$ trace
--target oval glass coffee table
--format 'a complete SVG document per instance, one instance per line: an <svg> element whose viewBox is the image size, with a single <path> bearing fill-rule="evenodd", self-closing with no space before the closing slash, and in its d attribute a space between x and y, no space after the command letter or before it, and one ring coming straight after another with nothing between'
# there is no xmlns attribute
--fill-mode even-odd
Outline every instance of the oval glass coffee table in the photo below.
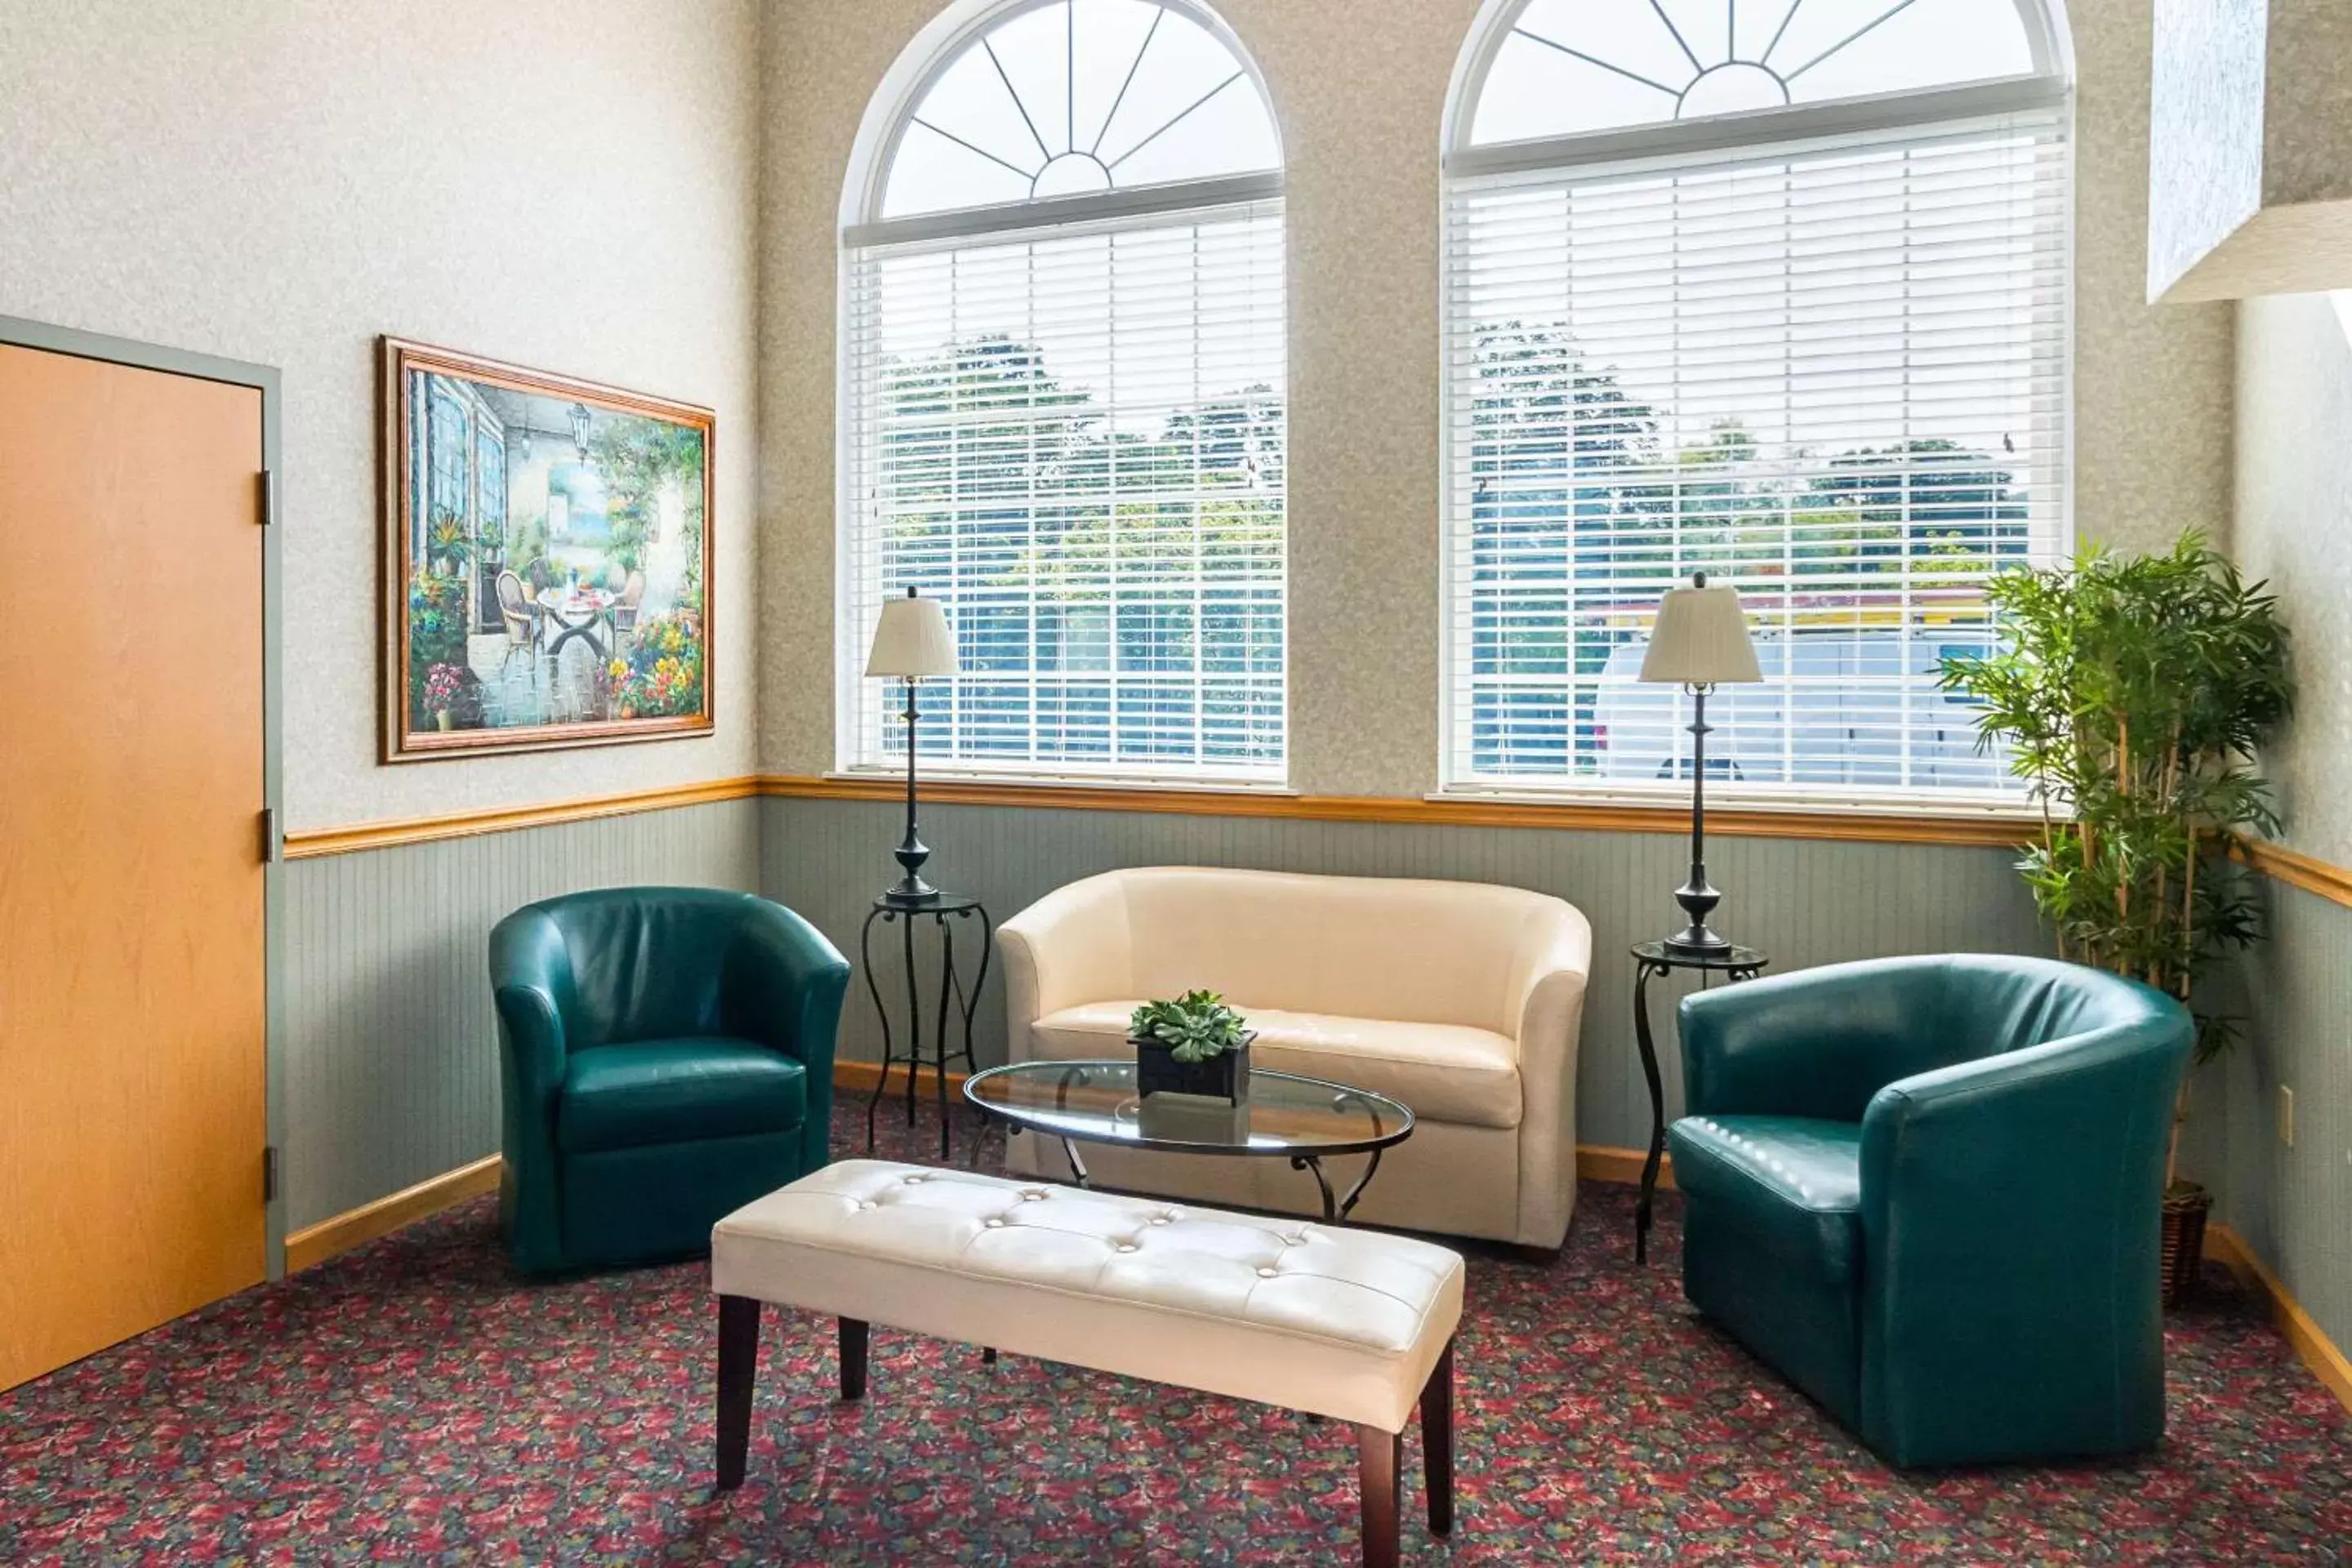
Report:
<svg viewBox="0 0 2352 1568"><path fill-rule="evenodd" d="M1382 1151L1412 1135L1415 1119L1408 1107L1388 1097L1343 1084L1285 1073L1252 1068L1247 1100L1238 1104L1192 1095L1139 1096L1133 1060L1027 1061L982 1070L967 1079L963 1094L981 1112L1016 1130L1060 1139L1079 1187L1091 1182L1076 1143L1094 1142L1167 1152L1287 1158L1295 1170L1311 1171L1320 1188L1325 1223L1339 1224L1348 1217L1378 1170ZM1325 1157L1369 1152L1367 1167L1344 1196L1336 1195L1321 1163Z"/></svg>

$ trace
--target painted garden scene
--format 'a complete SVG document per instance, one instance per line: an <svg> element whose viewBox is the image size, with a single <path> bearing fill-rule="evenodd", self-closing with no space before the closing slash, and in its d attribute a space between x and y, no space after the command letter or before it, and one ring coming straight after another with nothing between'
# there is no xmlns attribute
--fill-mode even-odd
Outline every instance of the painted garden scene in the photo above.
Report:
<svg viewBox="0 0 2352 1568"><path fill-rule="evenodd" d="M709 729L708 562L711 417L708 411L385 340L386 437L386 759L405 760L458 752L650 739Z"/></svg>

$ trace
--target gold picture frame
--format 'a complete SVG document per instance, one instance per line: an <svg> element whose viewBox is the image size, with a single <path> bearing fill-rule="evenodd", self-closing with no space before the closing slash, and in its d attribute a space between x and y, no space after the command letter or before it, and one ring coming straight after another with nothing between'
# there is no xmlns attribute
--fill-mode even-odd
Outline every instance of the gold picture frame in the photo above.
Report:
<svg viewBox="0 0 2352 1568"><path fill-rule="evenodd" d="M675 739L713 731L712 563L716 415L707 408L387 336L380 340L382 756L386 763Z"/></svg>

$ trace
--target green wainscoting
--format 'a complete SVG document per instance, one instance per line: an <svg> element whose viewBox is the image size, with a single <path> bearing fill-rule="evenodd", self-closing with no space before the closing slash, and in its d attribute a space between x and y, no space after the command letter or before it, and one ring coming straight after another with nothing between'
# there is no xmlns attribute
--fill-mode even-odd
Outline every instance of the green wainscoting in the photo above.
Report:
<svg viewBox="0 0 2352 1568"><path fill-rule="evenodd" d="M289 1230L299 1229L498 1152L499 1072L485 952L489 927L517 906L560 893L603 886L664 883L753 889L759 864L760 802L745 799L294 860L286 867L287 1185Z"/></svg>
<svg viewBox="0 0 2352 1568"><path fill-rule="evenodd" d="M894 875L898 807L877 801L740 799L299 859L285 868L288 1227L311 1226L497 1152L499 1076L483 948L491 923L522 902L593 886L661 882L756 889L803 912L854 960L867 902ZM1659 834L1332 822L984 805L941 805L923 814L936 881L983 896L1000 920L1067 880L1124 865L1192 863L1345 874L1462 879L1523 885L1568 898L1593 921L1596 953L1580 1068L1580 1142L1630 1148L1646 1142L1648 1107L1633 1041L1627 945L1669 929L1685 841ZM2249 1047L2199 1078L2183 1165L2218 1190L2217 1211L2338 1344L2352 1344L2352 909L2275 881L2266 884L2274 937L2236 970ZM1713 879L1727 891L1722 928L1771 953L1776 970L1901 952L2049 950L2004 848L1724 837L1710 847ZM860 975L845 1011L843 1057L878 1058L879 1032ZM1002 1059L1002 991L992 974L978 1016L981 1061ZM1671 1110L1680 1100L1667 986L1656 994ZM2287 1149L2276 1137L2277 1085L2296 1090L2297 1143ZM898 979L895 946L877 956L887 987Z"/></svg>
<svg viewBox="0 0 2352 1568"><path fill-rule="evenodd" d="M1632 1032L1629 945L1679 924L1670 893L1686 871L1687 838L1652 834L1331 822L945 805L922 813L932 881L982 896L1000 921L1066 881L1121 866L1190 863L1325 873L1450 879L1514 884L1556 894L1580 907L1594 925L1595 962L1581 1043L1578 1139L1586 1144L1647 1145L1649 1110ZM1769 952L1777 970L1869 956L1957 951L2039 953L2049 950L2008 849L1724 837L1710 842L1709 874L1726 894L1717 929ZM761 803L762 889L809 917L856 961L857 931L873 896L897 876L889 853L903 827L901 809L889 804L771 797ZM880 1055L873 1006L858 977L845 1010L842 1055L870 1059ZM1673 988L1653 985L1672 1115L1680 1097L1671 1025ZM1002 1059L1002 995L992 975L977 1036L982 1064ZM895 949L877 968L899 974Z"/></svg>
<svg viewBox="0 0 2352 1568"><path fill-rule="evenodd" d="M2265 879L2271 940L2237 965L2247 1039L2235 1054L2198 1075L2184 1160L2190 1173L2217 1189L2217 1217L2226 1222L2338 1347L2352 1348L2352 909L2274 879ZM2294 1144L2289 1148L2278 1135L2278 1089L2291 1086L2295 1102Z"/></svg>

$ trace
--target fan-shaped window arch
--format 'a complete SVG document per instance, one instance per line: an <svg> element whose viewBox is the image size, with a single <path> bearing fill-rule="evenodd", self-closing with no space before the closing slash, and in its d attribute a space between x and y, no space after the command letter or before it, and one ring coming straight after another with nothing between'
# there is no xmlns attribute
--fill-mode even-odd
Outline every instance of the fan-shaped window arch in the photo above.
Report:
<svg viewBox="0 0 2352 1568"><path fill-rule="evenodd" d="M2070 96L2063 31L2037 0L1490 0L1458 66L1446 132L1445 781L1449 788L1671 794L1688 787L1682 695L1637 683L1640 656L1659 591L1697 569L1742 590L1767 679L1710 704L1709 773L1756 797L2003 801L2015 795L2001 757L1977 752L1971 712L1939 689L1938 669L2000 646L1983 584L2007 564L2055 560L2068 550Z"/></svg>
<svg viewBox="0 0 2352 1568"><path fill-rule="evenodd" d="M2032 0L1529 0L1502 25L1489 29L1473 63L1472 111L1461 119L1458 145L1475 147L1979 83L2049 76L2057 70L2058 49L2046 17Z"/></svg>
<svg viewBox="0 0 2352 1568"><path fill-rule="evenodd" d="M884 218L1270 172L1281 167L1280 146L1261 83L1236 42L1211 16L1147 0L1053 0L1047 4L1014 6L946 52L908 104L889 153L874 218Z"/></svg>
<svg viewBox="0 0 2352 1568"><path fill-rule="evenodd" d="M900 766L907 740L888 695L857 673L882 601L912 588L946 601L963 672L924 700L919 745L936 766L1024 774L1281 783L1286 771L1286 367L1281 147L1262 81L1235 35L1199 0L967 0L932 24L894 68L869 109L845 195L839 754L854 769Z"/></svg>

